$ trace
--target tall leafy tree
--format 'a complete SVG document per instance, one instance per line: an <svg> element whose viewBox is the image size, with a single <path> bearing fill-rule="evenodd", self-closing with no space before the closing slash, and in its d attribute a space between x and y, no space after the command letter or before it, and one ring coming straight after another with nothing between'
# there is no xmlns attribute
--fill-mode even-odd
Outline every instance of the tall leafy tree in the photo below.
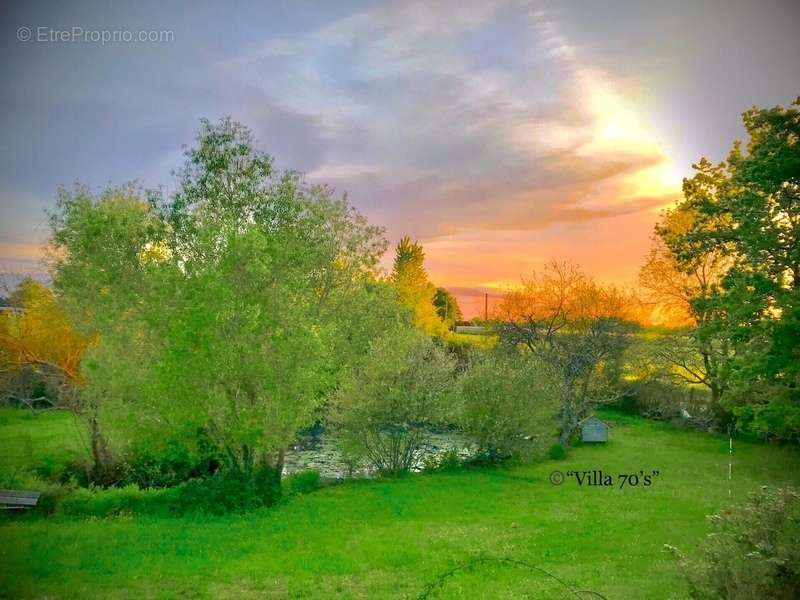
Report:
<svg viewBox="0 0 800 600"><path fill-rule="evenodd" d="M281 471L283 453L300 429L313 423L345 363L364 349L376 329L386 328L403 315L395 307L393 294L374 280L375 270L386 245L380 230L368 224L344 199L334 199L327 188L307 185L298 173L275 171L270 157L256 149L250 131L231 120L204 124L195 146L187 151L179 191L169 199L152 196L145 202L115 193L94 198L87 194L66 198L53 222L56 255L54 278L85 330L95 330L101 341L85 365L88 383L83 395L96 400L129 437L147 437L155 443L169 435L189 443L199 428L225 452L227 470L247 477L264 470Z"/></svg>
<svg viewBox="0 0 800 600"><path fill-rule="evenodd" d="M553 376L561 388L559 443L569 445L579 423L599 404L619 397L618 383L623 352L629 343L628 333L633 329L631 297L613 286L601 286L590 279L575 265L553 261L543 271L523 280L522 285L506 294L499 305L497 331L502 346L513 352L529 352L551 367Z"/></svg>
<svg viewBox="0 0 800 600"><path fill-rule="evenodd" d="M79 186L72 190L60 189L57 207L50 220L51 229L50 268L59 306L80 335L95 341L87 350L80 366L80 382L76 389L75 405L89 426L94 464L93 471L97 480L108 481L111 476L113 458L109 441L109 419L114 407L148 399L149 371L165 341L150 324L161 325L169 320L168 305L163 305L157 290L174 287L167 279L175 281L180 272L168 262L155 259L165 251L166 228L143 191L133 186L112 188L95 195L88 188Z"/></svg>
<svg viewBox="0 0 800 600"><path fill-rule="evenodd" d="M462 312L455 296L444 288L436 287L434 295L433 302L439 317L446 325L450 326L463 318Z"/></svg>
<svg viewBox="0 0 800 600"><path fill-rule="evenodd" d="M434 303L436 289L430 281L424 266L424 251L421 245L407 237L403 237L396 247L393 269L391 278L402 304L413 311L415 323L421 329L430 334L441 335L445 333L446 329Z"/></svg>
<svg viewBox="0 0 800 600"><path fill-rule="evenodd" d="M710 318L698 328L698 336L716 336L728 338L732 347L721 367L727 373L733 387L730 402L743 424L769 435L800 440L800 264L800 103L800 99L788 107L754 108L744 113L743 121L750 140L745 148L736 141L726 161L714 166L704 158L695 167L697 175L685 181L682 209L693 211L696 217L689 230L673 236L662 236L685 273L699 256L722 251L730 264L718 287L708 294L692 299L697 309L709 311Z"/></svg>
<svg viewBox="0 0 800 600"><path fill-rule="evenodd" d="M730 252L726 247L694 245L691 252L678 255L677 250L682 241L694 228L699 217L697 209L688 204L683 204L665 212L656 227L653 245L640 272L640 283L649 293L649 298L661 312L665 324L676 329L659 345L656 353L669 367L669 372L684 382L706 386L710 390L713 410L719 411L723 394L728 387L728 377L724 364L733 351L728 333L715 325L720 315L719 309L711 299L720 291L723 279L731 265ZM691 195L700 190L708 196L717 195L722 180L719 173L709 171L691 185L687 181L687 194Z"/></svg>

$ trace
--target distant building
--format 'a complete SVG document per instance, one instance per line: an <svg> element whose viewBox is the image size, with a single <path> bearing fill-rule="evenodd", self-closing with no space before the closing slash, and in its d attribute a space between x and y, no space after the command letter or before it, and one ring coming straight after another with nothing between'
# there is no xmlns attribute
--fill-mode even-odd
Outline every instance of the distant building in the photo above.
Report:
<svg viewBox="0 0 800 600"><path fill-rule="evenodd" d="M483 326L469 325L459 325L454 328L456 333L470 334L481 335L488 333L487 329Z"/></svg>

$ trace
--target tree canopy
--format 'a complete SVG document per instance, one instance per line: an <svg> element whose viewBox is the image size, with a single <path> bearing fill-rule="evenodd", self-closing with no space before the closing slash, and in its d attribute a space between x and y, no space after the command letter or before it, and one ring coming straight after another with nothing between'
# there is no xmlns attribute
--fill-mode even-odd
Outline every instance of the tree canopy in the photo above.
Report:
<svg viewBox="0 0 800 600"><path fill-rule="evenodd" d="M81 394L101 423L106 423L113 446L124 448L133 434L156 441L172 436L190 444L195 432L202 429L225 453L230 470L246 473L261 467L281 469L283 452L301 428L313 424L326 397L347 361L363 352L373 335L405 319L391 289L376 280L375 270L386 245L380 229L372 226L343 199L335 199L327 188L306 184L298 173L275 171L270 157L257 150L249 130L227 119L216 125L205 121L195 147L188 149L179 189L170 199L129 187L109 190L95 197L84 188L62 193L58 211L52 216L54 286L81 331L99 338L82 366L87 382Z"/></svg>
<svg viewBox="0 0 800 600"><path fill-rule="evenodd" d="M424 251L421 245L407 237L403 237L397 245L391 279L396 289L401 303L413 311L415 323L422 330L430 334L443 335L446 330L445 326L434 303L436 288L429 280L424 264Z"/></svg>
<svg viewBox="0 0 800 600"><path fill-rule="evenodd" d="M716 165L703 158L695 165L696 175L684 181L684 199L675 210L693 216L687 226L677 231L664 224L657 232L682 276L695 276L698 266L711 259L723 270L715 273L713 283L690 290L689 306L697 321L696 338L701 349L716 347L719 377L731 390L726 402L739 417L740 425L765 434L787 439L800 439L800 98L789 107L754 108L744 113L743 122L749 138L746 148L736 141L726 160Z"/></svg>

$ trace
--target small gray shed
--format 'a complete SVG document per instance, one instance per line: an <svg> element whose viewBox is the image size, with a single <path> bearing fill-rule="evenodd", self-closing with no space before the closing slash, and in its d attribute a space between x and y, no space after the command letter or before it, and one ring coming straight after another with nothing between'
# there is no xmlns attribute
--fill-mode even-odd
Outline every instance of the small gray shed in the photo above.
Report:
<svg viewBox="0 0 800 600"><path fill-rule="evenodd" d="M608 442L608 424L594 416L590 416L583 421L581 425L581 440L584 442Z"/></svg>

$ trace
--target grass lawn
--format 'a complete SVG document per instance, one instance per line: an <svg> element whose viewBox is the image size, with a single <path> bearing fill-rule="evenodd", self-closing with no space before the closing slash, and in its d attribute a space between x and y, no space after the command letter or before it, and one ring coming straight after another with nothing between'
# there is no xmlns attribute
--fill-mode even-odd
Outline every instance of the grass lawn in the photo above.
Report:
<svg viewBox="0 0 800 600"><path fill-rule="evenodd" d="M0 597L90 598L416 598L438 576L462 563L480 557L508 558L539 566L578 589L592 589L610 599L686 598L686 591L670 556L662 550L665 542L691 552L709 531L705 517L763 484L800 483L800 455L789 450L741 442L735 447L732 492L728 498L728 439L674 429L670 426L608 413L613 425L608 445L575 448L566 460L496 470L467 470L382 481L361 481L328 487L307 495L291 497L274 509L224 517L158 518L138 515L83 519L29 515L0 523ZM430 598L566 598L565 590L548 577L514 563L484 562L456 572L431 593ZM79 452L74 425L62 413L24 419L14 410L0 414L0 453L16 457L16 445L30 438L30 460L45 460L49 452ZM547 476L553 471L601 469L606 474L660 471L650 487L580 487L571 476L560 487L550 483Z"/></svg>
<svg viewBox="0 0 800 600"><path fill-rule="evenodd" d="M34 413L28 410L0 408L0 474L6 474L13 471L32 467L39 468L53 467L75 459L88 457L88 443L81 423L72 413L65 411L51 411Z"/></svg>

